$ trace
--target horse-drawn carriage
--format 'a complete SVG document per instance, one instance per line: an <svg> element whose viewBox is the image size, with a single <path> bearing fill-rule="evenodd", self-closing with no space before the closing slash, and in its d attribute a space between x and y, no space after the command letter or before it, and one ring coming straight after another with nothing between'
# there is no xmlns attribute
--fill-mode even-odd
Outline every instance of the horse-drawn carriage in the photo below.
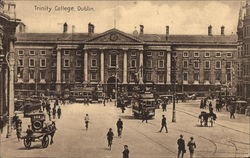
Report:
<svg viewBox="0 0 250 158"><path fill-rule="evenodd" d="M56 129L55 122L49 123L45 123L45 114L43 113L36 113L30 115L31 121L32 126L31 124L32 129L28 129L31 131L31 134L28 134L28 131L26 136L21 137L24 141L24 145L28 150L31 146L31 143L34 142L41 142L43 148L47 148L49 144L49 141L52 145L53 141L53 137L55 133ZM50 135L51 141L49 138Z"/></svg>
<svg viewBox="0 0 250 158"><path fill-rule="evenodd" d="M208 123L210 123L210 126L213 127L213 125L215 122L215 121L217 118L216 114L215 114L212 112L208 113L204 111L202 111L198 118L199 118L200 125L203 126L208 126Z"/></svg>

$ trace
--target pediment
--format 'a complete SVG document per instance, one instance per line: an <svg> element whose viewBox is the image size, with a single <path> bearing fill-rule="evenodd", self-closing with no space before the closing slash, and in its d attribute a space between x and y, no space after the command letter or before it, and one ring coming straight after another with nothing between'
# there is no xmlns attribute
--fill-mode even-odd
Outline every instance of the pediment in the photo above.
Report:
<svg viewBox="0 0 250 158"><path fill-rule="evenodd" d="M123 32L116 29L112 29L110 30L105 32L89 39L85 42L92 43L140 43L141 41L141 40L129 34Z"/></svg>

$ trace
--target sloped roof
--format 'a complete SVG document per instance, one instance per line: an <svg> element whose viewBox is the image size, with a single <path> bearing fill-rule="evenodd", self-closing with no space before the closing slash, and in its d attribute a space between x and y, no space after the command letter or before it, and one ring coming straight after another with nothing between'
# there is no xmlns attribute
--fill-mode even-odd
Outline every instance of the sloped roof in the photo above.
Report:
<svg viewBox="0 0 250 158"><path fill-rule="evenodd" d="M168 41L166 40L166 36L162 34L145 34L141 35L138 35L138 37L134 37L144 42L161 42L182 43L236 43L237 41L237 35L214 35L210 36L206 35L169 35L168 37ZM92 34L91 36L87 33L17 33L17 41L69 41L79 41L83 42L98 36L101 34ZM132 34L128 34L129 36L133 36Z"/></svg>

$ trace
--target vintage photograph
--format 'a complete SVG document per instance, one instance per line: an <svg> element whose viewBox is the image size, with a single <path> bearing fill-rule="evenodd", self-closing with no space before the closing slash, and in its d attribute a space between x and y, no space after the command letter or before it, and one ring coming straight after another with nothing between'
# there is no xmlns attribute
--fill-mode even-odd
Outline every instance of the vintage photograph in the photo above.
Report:
<svg viewBox="0 0 250 158"><path fill-rule="evenodd" d="M250 0L227 0L223 1L197 0L169 0L165 1L155 0L114 1L92 0L0 0L0 158L185 158L250 158Z"/></svg>

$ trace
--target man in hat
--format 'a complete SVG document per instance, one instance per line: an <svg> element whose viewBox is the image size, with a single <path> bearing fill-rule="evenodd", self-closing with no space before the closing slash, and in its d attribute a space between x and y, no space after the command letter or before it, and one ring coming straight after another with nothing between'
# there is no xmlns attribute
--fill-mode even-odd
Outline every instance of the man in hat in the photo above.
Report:
<svg viewBox="0 0 250 158"><path fill-rule="evenodd" d="M168 133L167 124L165 115L162 115L162 119L161 128L159 132L161 132L163 129L164 127L166 129L166 133Z"/></svg>
<svg viewBox="0 0 250 158"><path fill-rule="evenodd" d="M183 138L183 135L180 135L180 137L177 141L178 147L178 158L180 158L180 154L181 156L181 158L183 158L185 151L186 153L185 146L185 142Z"/></svg>
<svg viewBox="0 0 250 158"><path fill-rule="evenodd" d="M189 148L190 154L190 158L193 158L194 152L195 147L196 149L196 145L193 137L190 137L190 140L187 145Z"/></svg>
<svg viewBox="0 0 250 158"><path fill-rule="evenodd" d="M124 145L123 158L129 158L129 152L128 145Z"/></svg>

